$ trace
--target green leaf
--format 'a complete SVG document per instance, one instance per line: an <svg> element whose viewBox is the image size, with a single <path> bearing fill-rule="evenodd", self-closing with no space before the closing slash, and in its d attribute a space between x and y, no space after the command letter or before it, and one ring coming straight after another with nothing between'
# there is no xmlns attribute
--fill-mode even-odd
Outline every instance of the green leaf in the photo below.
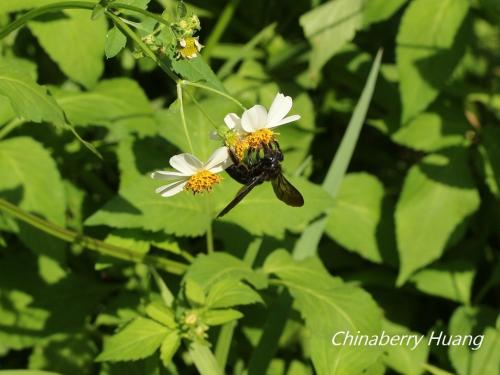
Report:
<svg viewBox="0 0 500 375"><path fill-rule="evenodd" d="M242 318L243 314L236 310L230 309L222 309L220 310L210 310L204 313L203 320L207 325L212 326L221 325L229 322L235 320Z"/></svg>
<svg viewBox="0 0 500 375"><path fill-rule="evenodd" d="M465 261L460 260L445 262L434 265L417 272L408 281L414 283L417 289L428 294L445 298L464 304L470 303L472 285L476 271L472 265Z"/></svg>
<svg viewBox="0 0 500 375"><path fill-rule="evenodd" d="M222 92L227 92L224 86L216 75L212 70L209 65L205 62L201 56L194 57L196 58L188 59L172 60L171 65L173 70L186 80L194 82L203 81L208 85Z"/></svg>
<svg viewBox="0 0 500 375"><path fill-rule="evenodd" d="M385 194L383 184L375 177L365 173L353 173L345 176L334 207L330 212L326 228L326 232L330 237L349 250L357 253L363 257L377 263L382 263L387 256L393 257L388 248L391 242L383 241L383 248L379 245L383 203ZM392 259L392 263L396 263L397 259Z"/></svg>
<svg viewBox="0 0 500 375"><path fill-rule="evenodd" d="M415 348L415 342L412 340L409 346L407 341L399 345L388 345L384 347L384 353L383 360L386 365L401 374L410 375L421 375L424 371L422 365L427 362L429 348L425 336ZM411 335L419 337L423 336L420 333L411 331L406 327L398 325L387 320L383 320L383 329L386 334L392 337L393 336Z"/></svg>
<svg viewBox="0 0 500 375"><path fill-rule="evenodd" d="M2 174L0 181L0 191L11 191L12 201L20 205L22 209L41 215L55 224L64 225L65 221L65 194L61 179L55 163L48 152L39 143L28 137L18 137L9 139L0 142L0 170L8 172Z"/></svg>
<svg viewBox="0 0 500 375"><path fill-rule="evenodd" d="M180 346L181 342L181 338L177 331L171 331L167 336L162 343L160 349L160 358L165 367L167 367Z"/></svg>
<svg viewBox="0 0 500 375"><path fill-rule="evenodd" d="M206 300L205 294L201 285L192 279L186 278L184 282L185 288L185 294L187 298L191 305L204 305Z"/></svg>
<svg viewBox="0 0 500 375"><path fill-rule="evenodd" d="M309 341L311 357L316 371L319 375L326 374L356 374L373 364L381 353L382 347L365 346L361 347L349 346L332 346L332 337L335 332L346 331L369 335L379 335L381 328L381 311L368 293L359 288L344 284L340 279L331 277L322 265L318 258L312 257L302 261L295 261L285 250L276 250L266 260L264 266L265 272L275 274L288 289L294 299L294 305L302 315L310 332Z"/></svg>
<svg viewBox="0 0 500 375"><path fill-rule="evenodd" d="M226 279L223 279L214 284L210 287L206 303L206 306L210 308L221 308L257 303L264 303L260 295L247 285L243 283L230 278Z"/></svg>
<svg viewBox="0 0 500 375"><path fill-rule="evenodd" d="M53 372L44 371L36 370L0 370L0 374L3 375L62 375L64 374Z"/></svg>
<svg viewBox="0 0 500 375"><path fill-rule="evenodd" d="M409 170L395 211L396 235L401 266L398 278L398 285L404 283L413 272L439 258L453 239L452 235L465 223L467 219L479 206L480 199L470 172L468 168L467 153L467 148L452 148L437 154L431 154Z"/></svg>
<svg viewBox="0 0 500 375"><path fill-rule="evenodd" d="M47 53L58 65L63 72L71 79L87 87L91 87L96 84L104 69L103 58L103 53L105 45L105 38L107 27L105 18L92 21L89 12L85 10L68 10L63 13L63 17L54 20L40 21L30 21L29 27Z"/></svg>
<svg viewBox="0 0 500 375"><path fill-rule="evenodd" d="M246 280L254 286L259 289L266 287L267 283L266 276L255 271L248 265L241 260L229 254L220 252L216 252L208 255L202 254L198 255L187 271L185 277L194 280L206 290L210 290L215 284L223 280L230 280L234 282L241 280Z"/></svg>
<svg viewBox="0 0 500 375"><path fill-rule="evenodd" d="M402 19L397 38L396 58L400 81L400 88L403 111L401 121L405 123L423 110L436 99L440 90L444 87L464 52L465 42L458 37L460 28L468 12L469 0L414 0L407 8Z"/></svg>
<svg viewBox="0 0 500 375"><path fill-rule="evenodd" d="M170 331L168 328L149 319L138 317L128 324L118 333L110 337L104 344L104 348L100 355L96 358L96 361L132 361L150 356L157 350Z"/></svg>
<svg viewBox="0 0 500 375"><path fill-rule="evenodd" d="M105 54L108 59L109 59L115 56L126 46L127 40L126 36L115 26L108 30L106 35Z"/></svg>
<svg viewBox="0 0 500 375"><path fill-rule="evenodd" d="M319 78L319 72L329 59L343 47L348 42L352 40L357 30L362 27L363 17L363 0L332 0L311 10L300 17L299 21L304 31L306 37L312 45L312 51L309 59L310 63L310 70L308 78L316 85Z"/></svg>
<svg viewBox="0 0 500 375"><path fill-rule="evenodd" d="M164 325L171 329L175 329L177 325L175 319L174 312L162 302L157 301L151 303L146 306L145 311L147 315L151 318Z"/></svg>
<svg viewBox="0 0 500 375"><path fill-rule="evenodd" d="M500 138L500 129L491 126L489 127L484 127L482 137L482 144L479 150L481 154L484 165L484 171L486 182L492 193L493 193L498 197L500 197L500 146L498 142Z"/></svg>
<svg viewBox="0 0 500 375"><path fill-rule="evenodd" d="M401 8L408 0L369 0L364 3L363 14L363 24L365 27L371 24L383 21L389 18Z"/></svg>
<svg viewBox="0 0 500 375"><path fill-rule="evenodd" d="M420 114L411 120L392 135L392 140L401 145L421 151L434 151L447 147L463 145L465 141L465 133L470 128L461 112L450 109L442 113L434 112L428 112Z"/></svg>
<svg viewBox="0 0 500 375"><path fill-rule="evenodd" d="M450 335L472 335L473 340L470 346L466 345L449 346L449 356L452 364L455 370L458 375L480 375L485 374L498 375L500 372L498 364L500 363L500 332L498 312L486 307L477 307L473 308L459 307L454 313L450 321L449 330ZM482 339L480 335L485 335Z"/></svg>
<svg viewBox="0 0 500 375"><path fill-rule="evenodd" d="M286 229L300 231L304 229L310 221L335 204L333 200L324 189L304 179L287 177L292 184L300 191L304 198L304 206L299 208L288 206L275 196L271 183L266 183L256 187L237 206L221 219L221 221L235 223L254 235L268 235L283 239ZM219 212L226 206L242 186L234 183L230 184L224 182L224 192L219 195L215 211ZM280 217L286 217L288 220L276 220Z"/></svg>
<svg viewBox="0 0 500 375"><path fill-rule="evenodd" d="M30 70L26 69L26 65L19 65L16 60L6 59L0 60L0 96L6 97L9 101L15 113L19 116L29 121L38 122L46 121L62 127L65 121L63 112L54 99L49 95L44 87L37 84L32 77Z"/></svg>
<svg viewBox="0 0 500 375"><path fill-rule="evenodd" d="M156 134L156 123L152 108L147 97L137 82L126 78L117 78L101 81L91 90L85 92L57 91L55 95L58 103L64 110L68 118L72 124L81 126L94 125L106 126L112 133L120 136L127 132L135 132L142 136Z"/></svg>

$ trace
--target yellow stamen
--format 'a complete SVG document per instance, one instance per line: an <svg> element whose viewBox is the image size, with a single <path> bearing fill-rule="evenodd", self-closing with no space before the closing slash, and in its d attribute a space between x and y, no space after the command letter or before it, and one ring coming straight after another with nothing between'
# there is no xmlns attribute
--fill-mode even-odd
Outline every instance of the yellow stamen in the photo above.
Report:
<svg viewBox="0 0 500 375"><path fill-rule="evenodd" d="M222 178L218 175L214 173L207 170L200 170L189 178L184 188L185 191L191 191L195 194L204 192L208 191L209 192L211 191L214 185L220 182Z"/></svg>
<svg viewBox="0 0 500 375"><path fill-rule="evenodd" d="M253 148L257 148L262 144L266 144L266 145L275 140L275 134L270 130L266 128L263 128L251 133L247 136L245 137L245 141L248 145L248 146Z"/></svg>
<svg viewBox="0 0 500 375"><path fill-rule="evenodd" d="M196 57L198 54L199 50L198 46L194 37L187 37L183 39L182 44L178 44L178 51L180 55L184 58L190 59Z"/></svg>

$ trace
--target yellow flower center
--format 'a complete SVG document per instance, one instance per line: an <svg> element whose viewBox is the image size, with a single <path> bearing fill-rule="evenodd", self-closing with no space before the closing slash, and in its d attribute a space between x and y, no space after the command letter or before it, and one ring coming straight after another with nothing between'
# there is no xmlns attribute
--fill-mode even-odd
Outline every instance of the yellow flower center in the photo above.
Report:
<svg viewBox="0 0 500 375"><path fill-rule="evenodd" d="M247 146L253 148L257 148L262 144L268 144L273 141L275 140L275 134L270 130L266 128L264 128L251 133L245 137L245 142L249 145Z"/></svg>
<svg viewBox="0 0 500 375"><path fill-rule="evenodd" d="M211 191L214 185L220 182L222 178L218 175L214 173L207 170L200 170L189 178L184 188L185 191L191 191L195 194L204 192L208 191L209 192Z"/></svg>
<svg viewBox="0 0 500 375"><path fill-rule="evenodd" d="M188 59L196 57L199 51L197 44L196 46L196 41L194 37L187 37L183 39L185 45L183 46L179 44L178 49L179 54L184 58L188 58Z"/></svg>

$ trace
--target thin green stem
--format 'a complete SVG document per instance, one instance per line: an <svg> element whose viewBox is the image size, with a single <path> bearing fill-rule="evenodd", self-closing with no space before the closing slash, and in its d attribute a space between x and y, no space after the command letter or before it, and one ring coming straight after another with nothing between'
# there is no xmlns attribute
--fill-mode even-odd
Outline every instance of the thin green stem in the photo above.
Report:
<svg viewBox="0 0 500 375"><path fill-rule="evenodd" d="M207 253L210 254L214 252L214 240L213 235L212 220L208 226L206 238L207 240Z"/></svg>
<svg viewBox="0 0 500 375"><path fill-rule="evenodd" d="M203 56L208 64L215 45L216 46L230 22L234 13L236 9L239 4L240 0L231 0L226 6L218 18L217 22L209 36L206 42L205 48L202 53Z"/></svg>
<svg viewBox="0 0 500 375"><path fill-rule="evenodd" d="M181 122L183 127L188 144L191 153L194 154L194 151L188 129L184 111L183 97L183 93L182 86L181 82L177 82L177 96L179 101L180 109Z"/></svg>
<svg viewBox="0 0 500 375"><path fill-rule="evenodd" d="M25 121L21 119L17 118L16 118L12 120L3 127L0 130L0 139L2 139L6 137L9 133L17 127L23 124Z"/></svg>
<svg viewBox="0 0 500 375"><path fill-rule="evenodd" d="M186 91L186 92L196 106L205 117L216 130L218 135L222 138L224 138L224 135L227 130L226 126L219 125L212 120L212 119L201 105L192 94L188 91Z"/></svg>
<svg viewBox="0 0 500 375"><path fill-rule="evenodd" d="M181 80L180 83L182 85L192 86L206 90L221 96L233 102L238 105L241 109L246 110L246 107L239 101L230 95L206 85L201 84L184 80Z"/></svg>
<svg viewBox="0 0 500 375"><path fill-rule="evenodd" d="M171 26L171 23L162 16L159 15L148 11L146 10L135 6L122 3L112 3L107 7L114 9L124 9L133 11L154 19L160 23L161 23L169 27Z"/></svg>
<svg viewBox="0 0 500 375"><path fill-rule="evenodd" d="M86 236L59 226L33 215L25 211L5 200L0 198L0 210L9 215L34 227L54 237L70 243L76 243L87 249L95 251L103 255L110 256L119 259L139 263L143 263L166 271L175 274L182 274L188 269L186 264L160 257L148 255L129 249L109 244L94 238Z"/></svg>
<svg viewBox="0 0 500 375"><path fill-rule="evenodd" d="M177 83L180 80L161 59L144 43L141 39L122 19L111 12L106 11L106 15L113 21L116 26L137 44L141 50L159 66L173 81Z"/></svg>

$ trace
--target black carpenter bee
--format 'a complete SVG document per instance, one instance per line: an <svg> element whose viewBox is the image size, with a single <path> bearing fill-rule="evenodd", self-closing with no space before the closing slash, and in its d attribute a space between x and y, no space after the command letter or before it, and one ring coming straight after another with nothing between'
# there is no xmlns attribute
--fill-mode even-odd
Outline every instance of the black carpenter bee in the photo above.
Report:
<svg viewBox="0 0 500 375"><path fill-rule="evenodd" d="M256 186L266 181L271 181L275 193L278 199L293 207L300 207L304 205L304 200L301 194L282 174L281 163L284 158L278 143L273 141L268 144L261 144L260 148L249 149L244 162L239 162L238 159L231 150L229 151L233 164L225 170L233 179L245 186L240 189L233 200L219 213L217 217L221 217L228 213L235 206Z"/></svg>

